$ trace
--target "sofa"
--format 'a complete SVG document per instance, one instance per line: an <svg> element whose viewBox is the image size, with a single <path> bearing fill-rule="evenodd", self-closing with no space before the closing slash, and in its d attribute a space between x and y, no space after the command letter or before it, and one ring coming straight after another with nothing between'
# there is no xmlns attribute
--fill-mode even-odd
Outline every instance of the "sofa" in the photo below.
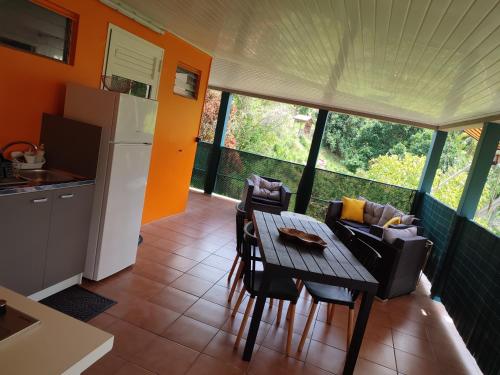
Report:
<svg viewBox="0 0 500 375"><path fill-rule="evenodd" d="M416 288L422 268L426 260L428 251L428 239L422 236L423 232L419 219L408 217L411 222L406 224L390 225L389 229L405 229L416 226L416 236L404 238L396 238L393 243L388 243L384 238L384 227L378 224L360 223L341 219L343 201L331 201L324 222L334 231L334 222L339 221L350 229L359 237L377 250L381 254L381 259L372 275L379 281L378 297L385 300L413 292ZM370 221L375 222L376 216Z"/></svg>

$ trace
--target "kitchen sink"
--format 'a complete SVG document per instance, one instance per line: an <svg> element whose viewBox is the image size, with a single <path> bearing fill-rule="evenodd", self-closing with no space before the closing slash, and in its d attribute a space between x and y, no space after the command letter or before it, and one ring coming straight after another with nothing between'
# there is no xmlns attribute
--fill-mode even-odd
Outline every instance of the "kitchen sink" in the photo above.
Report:
<svg viewBox="0 0 500 375"><path fill-rule="evenodd" d="M19 174L21 178L24 178L36 183L47 183L66 182L75 180L74 176L63 172L51 170L39 169L32 169L30 170L20 170Z"/></svg>

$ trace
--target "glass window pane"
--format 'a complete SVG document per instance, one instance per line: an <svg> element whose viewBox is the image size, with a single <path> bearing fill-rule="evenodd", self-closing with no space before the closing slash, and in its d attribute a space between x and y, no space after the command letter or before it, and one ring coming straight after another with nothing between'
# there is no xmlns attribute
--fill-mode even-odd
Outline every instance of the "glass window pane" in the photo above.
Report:
<svg viewBox="0 0 500 375"><path fill-rule="evenodd" d="M199 74L190 71L179 66L178 66L176 70L176 75L174 87L174 93L193 99L197 97L197 92L198 86Z"/></svg>
<svg viewBox="0 0 500 375"><path fill-rule="evenodd" d="M449 131L435 178L432 186L431 195L455 210L458 206L477 144L477 141L462 131Z"/></svg>
<svg viewBox="0 0 500 375"><path fill-rule="evenodd" d="M27 0L17 0L13 1L0 1L0 43L22 50L41 55L67 63L69 58L72 20L33 3Z"/></svg>
<svg viewBox="0 0 500 375"><path fill-rule="evenodd" d="M122 93L128 93L128 94L144 98L150 98L151 89L151 85L121 77L116 75L112 75L109 81L109 77L105 77L105 89Z"/></svg>

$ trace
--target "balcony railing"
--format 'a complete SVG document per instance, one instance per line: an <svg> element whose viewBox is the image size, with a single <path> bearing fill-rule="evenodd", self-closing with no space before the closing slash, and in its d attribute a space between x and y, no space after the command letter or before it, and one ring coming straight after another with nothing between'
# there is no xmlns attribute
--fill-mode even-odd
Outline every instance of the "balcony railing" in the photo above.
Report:
<svg viewBox="0 0 500 375"><path fill-rule="evenodd" d="M322 220L325 216L329 200L339 199L343 196L357 197L361 195L367 199L385 204L388 203L406 212L410 211L416 194L414 190L321 169L316 169L316 175L313 186L312 196L307 213L312 216ZM289 209L294 210L296 193L304 169L304 165L267 157L260 155L228 148L222 148L222 152L214 192L219 194L237 199L241 197L245 179L253 173L263 176L273 177L282 181L293 191ZM206 174L207 162L211 144L200 141L198 145L191 182L191 186L203 189Z"/></svg>

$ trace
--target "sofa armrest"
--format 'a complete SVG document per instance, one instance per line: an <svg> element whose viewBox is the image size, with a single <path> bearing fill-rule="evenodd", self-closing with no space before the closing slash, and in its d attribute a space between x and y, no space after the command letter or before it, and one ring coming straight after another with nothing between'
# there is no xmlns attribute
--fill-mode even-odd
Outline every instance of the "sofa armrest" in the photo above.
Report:
<svg viewBox="0 0 500 375"><path fill-rule="evenodd" d="M281 205L284 211L288 210L290 200L291 196L291 192L289 188L285 185L283 184L280 189L280 197Z"/></svg>
<svg viewBox="0 0 500 375"><path fill-rule="evenodd" d="M342 201L330 201L327 211L325 219L325 223L331 228L329 229L333 229L334 223L340 219L343 205Z"/></svg>
<svg viewBox="0 0 500 375"><path fill-rule="evenodd" d="M422 220L418 218L414 217L416 218L413 218L412 225L418 226L422 226Z"/></svg>
<svg viewBox="0 0 500 375"><path fill-rule="evenodd" d="M371 225L369 229L369 233L377 237L382 238L383 236L383 226L375 225Z"/></svg>
<svg viewBox="0 0 500 375"><path fill-rule="evenodd" d="M425 250L425 245L428 239L422 236L421 236L417 236L409 238L401 239L403 238L397 238L393 245L395 247L401 249L405 251L415 251L419 249Z"/></svg>

